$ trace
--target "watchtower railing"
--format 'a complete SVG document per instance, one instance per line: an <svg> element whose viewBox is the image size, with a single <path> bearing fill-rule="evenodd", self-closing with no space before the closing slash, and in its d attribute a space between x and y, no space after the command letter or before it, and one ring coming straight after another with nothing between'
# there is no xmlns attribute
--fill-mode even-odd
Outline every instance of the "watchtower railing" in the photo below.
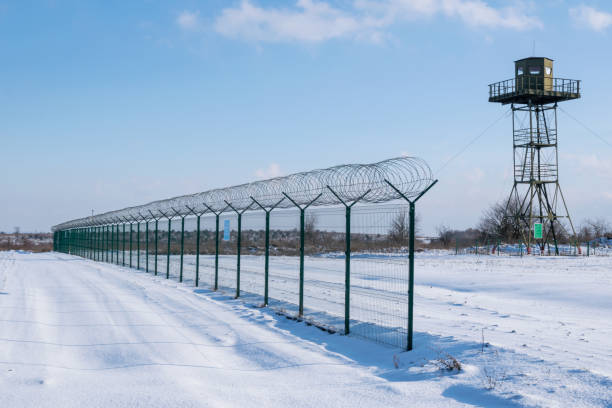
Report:
<svg viewBox="0 0 612 408"><path fill-rule="evenodd" d="M522 75L518 77L502 81L489 85L489 98L497 98L506 96L519 95L536 91L541 91L561 93L572 94L580 94L580 80L567 79L561 78L546 78L539 76Z"/></svg>

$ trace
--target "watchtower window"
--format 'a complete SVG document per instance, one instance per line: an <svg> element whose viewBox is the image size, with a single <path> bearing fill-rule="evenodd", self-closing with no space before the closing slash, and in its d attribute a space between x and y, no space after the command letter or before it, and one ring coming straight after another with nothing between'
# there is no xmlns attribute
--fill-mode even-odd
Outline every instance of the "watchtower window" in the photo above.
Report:
<svg viewBox="0 0 612 408"><path fill-rule="evenodd" d="M523 75L523 67L520 67L520 65L517 69L517 75Z"/></svg>
<svg viewBox="0 0 612 408"><path fill-rule="evenodd" d="M550 75L552 71L551 67L545 67L545 71L546 75Z"/></svg>
<svg viewBox="0 0 612 408"><path fill-rule="evenodd" d="M541 67L534 66L530 66L529 69L529 74L532 75L539 75L541 71L540 68Z"/></svg>

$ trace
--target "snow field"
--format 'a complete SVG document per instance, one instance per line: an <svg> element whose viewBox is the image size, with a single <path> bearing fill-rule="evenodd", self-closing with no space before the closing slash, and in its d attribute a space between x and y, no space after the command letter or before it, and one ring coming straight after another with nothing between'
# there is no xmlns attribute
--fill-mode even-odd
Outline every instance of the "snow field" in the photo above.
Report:
<svg viewBox="0 0 612 408"><path fill-rule="evenodd" d="M0 406L38 407L75 406L306 406L413 406L417 407L496 406L606 407L612 405L612 343L610 334L612 258L510 258L421 254L417 257L415 351L407 352L350 336L333 335L232 298L233 292L214 292L138 271L61 254L23 254L4 252L0 254ZM438 369L436 359L452 354L464 366L460 372L449 372ZM325 269L339 269L322 263L319 278L326 278ZM344 260L321 259L330 264Z"/></svg>

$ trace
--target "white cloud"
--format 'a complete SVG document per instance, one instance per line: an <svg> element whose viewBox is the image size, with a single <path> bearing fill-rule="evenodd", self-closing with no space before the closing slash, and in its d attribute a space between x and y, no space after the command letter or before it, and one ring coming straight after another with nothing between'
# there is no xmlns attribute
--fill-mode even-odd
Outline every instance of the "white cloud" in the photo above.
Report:
<svg viewBox="0 0 612 408"><path fill-rule="evenodd" d="M524 30L543 27L542 23L538 18L527 15L518 5L500 8L496 8L481 0L387 0L383 1L363 0L356 0L356 7L385 15L386 21L393 22L397 20L412 20L420 18L441 15L451 18L457 18L467 25L473 27L498 28L504 28L518 30Z"/></svg>
<svg viewBox="0 0 612 408"><path fill-rule="evenodd" d="M470 27L499 28L522 30L542 27L540 20L527 14L518 6L495 8L480 0L355 0L346 8L337 8L324 1L310 0L297 0L294 7L276 8L266 8L257 6L249 0L243 0L238 7L224 9L215 22L215 30L224 36L258 42L297 42L316 43L338 38L346 38L376 42L382 41L385 37L384 30L395 23L433 17L437 15L458 19Z"/></svg>
<svg viewBox="0 0 612 408"><path fill-rule="evenodd" d="M594 154L582 155L584 154L564 154L563 157L568 159L570 163L574 164L578 169L586 174L595 175L593 176L608 178L612 178L612 161L608 159L601 159L598 155Z"/></svg>
<svg viewBox="0 0 612 408"><path fill-rule="evenodd" d="M316 43L334 38L368 36L375 39L377 22L373 20L361 18L350 13L333 7L327 3L310 0L298 0L295 8L289 9L260 8L247 0L243 0L239 7L224 9L215 22L215 29L220 33L229 37L241 38L253 41L281 42L286 41L294 41Z"/></svg>
<svg viewBox="0 0 612 408"><path fill-rule="evenodd" d="M182 29L187 30L196 30L200 27L199 16L199 11L193 12L187 11L183 11L176 17L176 22Z"/></svg>
<svg viewBox="0 0 612 408"><path fill-rule="evenodd" d="M255 172L255 176L258 178L263 179L267 179L281 176L284 174L281 170L279 165L275 163L271 163L266 169L257 169Z"/></svg>
<svg viewBox="0 0 612 408"><path fill-rule="evenodd" d="M612 25L612 14L598 10L583 4L569 10L570 17L573 19L576 24L589 28L596 31L602 31Z"/></svg>

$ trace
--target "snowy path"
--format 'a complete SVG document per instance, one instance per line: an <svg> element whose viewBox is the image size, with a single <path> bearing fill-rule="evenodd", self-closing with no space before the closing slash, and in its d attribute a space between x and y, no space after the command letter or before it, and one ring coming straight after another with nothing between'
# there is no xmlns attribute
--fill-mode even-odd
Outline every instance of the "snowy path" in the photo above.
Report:
<svg viewBox="0 0 612 408"><path fill-rule="evenodd" d="M88 406L263 406L399 406L404 394L364 367L319 345L274 328L274 318L231 301L221 302L154 281L145 276L110 266L57 254L25 255L3 253L1 262L2 296L0 303L0 364L2 368L0 407L82 406L86 400Z"/></svg>
<svg viewBox="0 0 612 408"><path fill-rule="evenodd" d="M573 353L590 365L589 355L600 355L604 362L592 372L563 363L563 354L554 347L536 359L534 353L517 351L517 340L500 328L488 335L496 346L481 354L477 336L486 315L500 316L517 295L504 298L494 290L482 287L464 302L457 298L462 292L452 285L452 278L426 273L431 282L419 282L419 303L416 340L418 349L410 353L349 337L329 334L279 316L266 309L250 308L224 295L182 285L136 271L59 254L23 254L0 252L0 407L188 407L193 406L288 407L351 407L560 406L610 406L612 402L610 371L604 364L610 360L610 341L591 333L595 349L580 347ZM438 355L437 349L454 354L465 366L459 374L443 373L430 362ZM530 319L549 312L550 304L544 301L530 305L541 310L514 319L518 332L533 332L534 323ZM596 314L584 325L609 330L610 320ZM485 390L487 374L500 381L494 390ZM579 317L580 309L561 321L572 326ZM454 309L470 309L463 321ZM559 302L559 307L572 308L572 302ZM557 348L574 345L567 338ZM552 321L543 322L545 332Z"/></svg>

